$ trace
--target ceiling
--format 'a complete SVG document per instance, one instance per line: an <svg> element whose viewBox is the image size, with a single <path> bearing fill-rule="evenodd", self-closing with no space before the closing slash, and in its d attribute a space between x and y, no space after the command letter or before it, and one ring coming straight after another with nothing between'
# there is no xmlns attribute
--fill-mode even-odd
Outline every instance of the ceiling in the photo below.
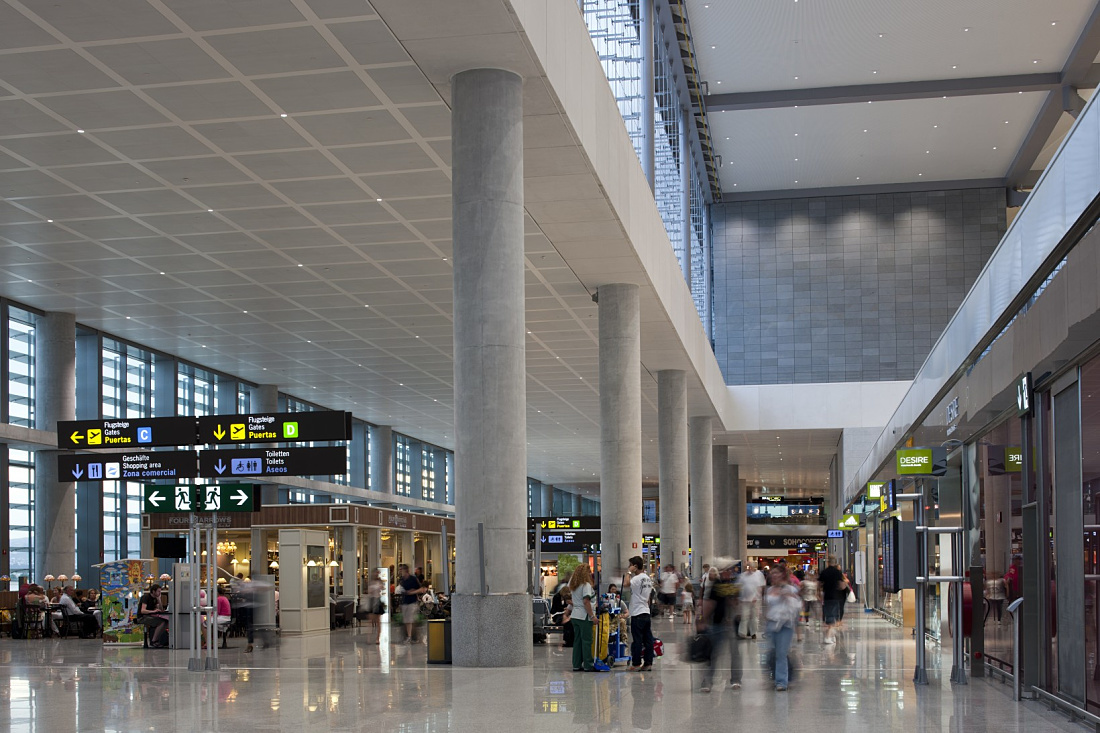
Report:
<svg viewBox="0 0 1100 733"><path fill-rule="evenodd" d="M739 479L746 480L749 486L786 491L789 496L800 496L799 489L807 489L806 495L820 496L829 487L829 471L832 460L836 456L842 433L841 429L831 430L800 430L731 432L715 437L715 445L728 445L729 462L738 466Z"/></svg>
<svg viewBox="0 0 1100 733"><path fill-rule="evenodd" d="M1039 3L1022 0L935 0L913 3L848 0L824 2L817 0L686 0L701 75L708 83L711 128L716 151L722 157L721 182L726 195L840 187L1005 178L1037 118L1050 90L980 94L958 93L922 94L923 98L867 102L859 97L893 89L888 87L863 88L845 103L819 103L717 111L722 95L797 90L808 100L826 88L990 78L1064 72L1080 38L1086 68L1095 59L1098 41L1088 27L1095 0L1055 0ZM1041 170L1073 120L1056 109L1040 127L1032 155ZM1092 85L1062 77L1089 97Z"/></svg>
<svg viewBox="0 0 1100 733"><path fill-rule="evenodd" d="M0 10L0 294L40 309L76 312L77 322L254 382L275 384L287 392L444 446L453 446L450 112L442 96L387 25L364 0L75 0L61 4L1 0ZM599 470L597 310L590 293L530 215L526 237L528 472L549 483L595 480ZM656 380L643 370L643 431L656 436ZM557 111L543 84L526 84L525 112ZM585 165L566 156L530 156L530 174ZM551 119L533 132L550 141L563 138ZM643 471L656 474L656 450L644 452ZM440 44L422 40L422 56Z"/></svg>

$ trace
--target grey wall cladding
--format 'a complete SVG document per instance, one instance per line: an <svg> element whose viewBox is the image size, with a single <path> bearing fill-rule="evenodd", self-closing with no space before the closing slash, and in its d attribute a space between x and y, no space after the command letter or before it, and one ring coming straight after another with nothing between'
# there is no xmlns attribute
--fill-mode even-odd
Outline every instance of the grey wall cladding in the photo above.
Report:
<svg viewBox="0 0 1100 733"><path fill-rule="evenodd" d="M728 385L911 380L1006 231L1006 196L1003 188L976 189L737 202L713 207L715 351Z"/></svg>

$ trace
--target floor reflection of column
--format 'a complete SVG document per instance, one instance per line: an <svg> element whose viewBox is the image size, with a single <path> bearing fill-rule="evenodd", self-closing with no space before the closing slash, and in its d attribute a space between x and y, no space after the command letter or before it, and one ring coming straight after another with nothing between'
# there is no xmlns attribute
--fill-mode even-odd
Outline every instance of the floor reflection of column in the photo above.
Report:
<svg viewBox="0 0 1100 733"><path fill-rule="evenodd" d="M514 731L521 727L516 724L527 717L515 711L533 710L535 693L534 672L532 666L501 668L466 668L456 667L450 670L450 684L452 689L461 691L454 697L451 712L451 730L462 731ZM582 681L591 684L604 675L588 674L575 674L570 672L574 685Z"/></svg>

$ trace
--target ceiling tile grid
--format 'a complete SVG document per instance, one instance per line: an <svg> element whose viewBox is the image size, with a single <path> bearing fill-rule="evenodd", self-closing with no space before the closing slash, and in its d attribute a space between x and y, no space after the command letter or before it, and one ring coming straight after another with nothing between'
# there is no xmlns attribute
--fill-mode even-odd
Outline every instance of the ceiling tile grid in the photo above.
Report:
<svg viewBox="0 0 1100 733"><path fill-rule="evenodd" d="M278 384L280 388L443 445L453 445L449 108L366 2L341 0L240 1L122 0L108 8L87 0L60 7L0 0L0 230L2 294L39 308L74 310L79 322L256 382ZM529 220L527 243L530 473L550 481L579 481L599 470L596 305L539 228ZM643 375L643 424L656 431L656 380ZM656 451L647 451L643 470L656 474ZM584 220L608 215L598 207L577 211Z"/></svg>

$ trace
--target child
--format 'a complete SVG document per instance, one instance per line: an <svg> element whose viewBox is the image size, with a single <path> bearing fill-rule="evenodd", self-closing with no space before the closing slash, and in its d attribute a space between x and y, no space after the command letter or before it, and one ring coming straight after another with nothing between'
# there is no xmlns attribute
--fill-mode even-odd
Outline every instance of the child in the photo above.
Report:
<svg viewBox="0 0 1100 733"><path fill-rule="evenodd" d="M684 624L694 624L694 606L693 587L690 581L685 581L684 585L681 591L681 602L684 620Z"/></svg>

